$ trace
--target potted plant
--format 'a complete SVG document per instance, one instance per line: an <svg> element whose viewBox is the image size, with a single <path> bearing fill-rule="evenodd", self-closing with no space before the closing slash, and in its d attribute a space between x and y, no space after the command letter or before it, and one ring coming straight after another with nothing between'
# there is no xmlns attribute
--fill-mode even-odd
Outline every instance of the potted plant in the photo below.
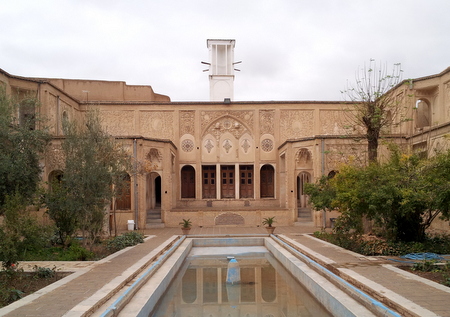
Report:
<svg viewBox="0 0 450 317"><path fill-rule="evenodd" d="M189 234L190 228L191 230L192 222L189 220L191 219L183 219L183 221L179 223L181 226L182 231L184 235L185 235Z"/></svg>
<svg viewBox="0 0 450 317"><path fill-rule="evenodd" d="M262 222L263 225L266 226L266 229L269 234L273 234L273 233L275 229L276 228L271 225L275 222L274 218L276 217L266 217L268 218L264 218Z"/></svg>

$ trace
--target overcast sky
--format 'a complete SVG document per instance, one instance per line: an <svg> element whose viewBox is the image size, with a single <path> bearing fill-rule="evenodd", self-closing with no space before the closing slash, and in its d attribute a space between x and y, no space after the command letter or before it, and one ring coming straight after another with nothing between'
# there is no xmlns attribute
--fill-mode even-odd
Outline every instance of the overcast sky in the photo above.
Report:
<svg viewBox="0 0 450 317"><path fill-rule="evenodd" d="M155 92L170 96L173 101L204 101L209 99L208 73L201 71L206 68L200 62L209 60L206 39L236 39L235 60L241 62L235 80L235 100L343 100L340 91L346 86L347 80L354 81L356 70L372 59L389 64L402 63L403 79L415 78L439 73L450 66L450 0L226 0L45 0L0 0L0 68L14 75L33 77L110 80L139 85L151 85Z"/></svg>

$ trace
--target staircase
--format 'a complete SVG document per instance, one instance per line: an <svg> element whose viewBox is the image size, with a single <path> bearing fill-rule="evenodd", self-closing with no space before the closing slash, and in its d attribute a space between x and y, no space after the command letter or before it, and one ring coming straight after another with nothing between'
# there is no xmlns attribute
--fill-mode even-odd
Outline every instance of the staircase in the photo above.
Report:
<svg viewBox="0 0 450 317"><path fill-rule="evenodd" d="M160 206L156 206L156 208L154 209L147 210L146 215L146 226L144 226L148 229L155 228L164 228L165 226L161 219L161 210Z"/></svg>
<svg viewBox="0 0 450 317"><path fill-rule="evenodd" d="M314 223L312 217L312 213L310 208L298 208L298 217L296 223L295 221L295 225L312 225L313 227Z"/></svg>

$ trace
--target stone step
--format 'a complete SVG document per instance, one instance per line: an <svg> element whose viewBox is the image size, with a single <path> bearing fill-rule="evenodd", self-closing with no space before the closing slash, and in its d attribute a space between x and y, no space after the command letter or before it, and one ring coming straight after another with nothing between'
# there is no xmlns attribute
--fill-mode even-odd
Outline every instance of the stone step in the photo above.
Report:
<svg viewBox="0 0 450 317"><path fill-rule="evenodd" d="M302 220L300 221L294 222L294 226L308 226L315 227L315 225L313 221L306 221Z"/></svg>
<svg viewBox="0 0 450 317"><path fill-rule="evenodd" d="M145 226L146 229L164 228L165 228L165 224L161 222L160 223L152 222L147 222Z"/></svg>
<svg viewBox="0 0 450 317"><path fill-rule="evenodd" d="M162 219L158 218L152 219L147 218L147 221L145 222L150 223L162 223Z"/></svg>

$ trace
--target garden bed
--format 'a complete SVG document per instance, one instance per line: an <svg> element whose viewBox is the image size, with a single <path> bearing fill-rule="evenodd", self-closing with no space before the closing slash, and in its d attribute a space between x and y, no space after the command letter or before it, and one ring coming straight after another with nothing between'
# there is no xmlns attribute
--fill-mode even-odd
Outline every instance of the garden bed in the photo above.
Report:
<svg viewBox="0 0 450 317"><path fill-rule="evenodd" d="M0 271L0 307L3 307L15 301L33 293L67 276L71 274L71 272L58 272L54 269L35 267L34 272L25 272L21 269L15 270L14 268L7 270Z"/></svg>

